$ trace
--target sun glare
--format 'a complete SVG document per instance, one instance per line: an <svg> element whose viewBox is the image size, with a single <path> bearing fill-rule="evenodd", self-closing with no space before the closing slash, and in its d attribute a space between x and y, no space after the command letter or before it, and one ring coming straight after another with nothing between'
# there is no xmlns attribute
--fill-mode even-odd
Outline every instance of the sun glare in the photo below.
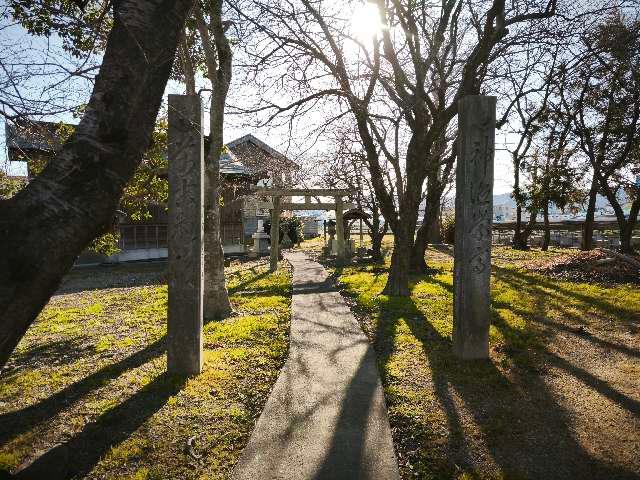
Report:
<svg viewBox="0 0 640 480"><path fill-rule="evenodd" d="M352 31L355 38L360 41L367 41L372 39L377 34L381 32L383 26L380 19L378 6L366 1L365 3L357 7L354 11L352 19Z"/></svg>

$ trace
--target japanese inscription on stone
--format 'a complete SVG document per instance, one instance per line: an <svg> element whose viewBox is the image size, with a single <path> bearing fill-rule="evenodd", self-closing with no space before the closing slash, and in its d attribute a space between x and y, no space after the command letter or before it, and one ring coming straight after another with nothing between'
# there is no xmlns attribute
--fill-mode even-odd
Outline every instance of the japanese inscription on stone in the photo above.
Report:
<svg viewBox="0 0 640 480"><path fill-rule="evenodd" d="M493 173L495 134L495 97L469 96L459 100L458 132L458 158L456 184L456 216L454 264L454 328L453 343L454 351L459 357L469 359L488 357L488 334L490 319L490 291Z"/></svg>

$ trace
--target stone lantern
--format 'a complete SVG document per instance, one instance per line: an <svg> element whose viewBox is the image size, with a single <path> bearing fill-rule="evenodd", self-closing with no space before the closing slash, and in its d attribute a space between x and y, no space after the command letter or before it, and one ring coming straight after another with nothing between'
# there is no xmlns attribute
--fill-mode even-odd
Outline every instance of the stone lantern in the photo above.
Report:
<svg viewBox="0 0 640 480"><path fill-rule="evenodd" d="M327 223L327 231L329 235L329 241L327 247L328 252L333 255L337 255L337 242L335 237L337 232L336 226L336 222L333 220L329 220Z"/></svg>
<svg viewBox="0 0 640 480"><path fill-rule="evenodd" d="M250 254L252 258L263 256L269 254L269 235L264 231L264 227L263 220L259 219L256 233L253 234L252 237L254 241L254 246Z"/></svg>

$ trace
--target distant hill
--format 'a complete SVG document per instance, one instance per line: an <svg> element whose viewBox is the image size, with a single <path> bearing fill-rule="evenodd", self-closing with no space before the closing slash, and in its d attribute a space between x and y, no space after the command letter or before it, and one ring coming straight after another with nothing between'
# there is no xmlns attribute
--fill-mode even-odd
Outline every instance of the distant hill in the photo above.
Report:
<svg viewBox="0 0 640 480"><path fill-rule="evenodd" d="M505 194L493 195L493 205L507 205L514 208L516 207L516 204L510 193L503 193ZM596 209L611 207L608 201L604 196L598 195L596 199ZM625 205L627 201L626 195L624 192L620 192L618 196L620 200L622 205Z"/></svg>
<svg viewBox="0 0 640 480"><path fill-rule="evenodd" d="M493 205L507 205L514 208L516 207L516 203L513 198L512 198L510 193L505 193L503 194L494 195L493 198Z"/></svg>

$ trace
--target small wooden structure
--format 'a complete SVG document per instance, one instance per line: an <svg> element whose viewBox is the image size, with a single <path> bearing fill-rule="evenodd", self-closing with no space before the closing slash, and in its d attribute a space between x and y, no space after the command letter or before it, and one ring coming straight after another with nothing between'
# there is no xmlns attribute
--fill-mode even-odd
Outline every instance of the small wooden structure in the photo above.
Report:
<svg viewBox="0 0 640 480"><path fill-rule="evenodd" d="M336 210L336 225L337 255L339 263L345 260L345 242L343 212L354 207L353 205L344 202L343 197L354 195L354 191L347 189L325 189L317 188L305 189L259 188L254 192L260 196L270 196L273 200L273 207L271 211L271 226L270 235L271 239L270 266L271 272L276 270L279 257L279 233L280 213L284 210ZM283 197L293 197L302 195L305 199L304 203L282 202ZM312 202L310 197L334 197L334 203Z"/></svg>

